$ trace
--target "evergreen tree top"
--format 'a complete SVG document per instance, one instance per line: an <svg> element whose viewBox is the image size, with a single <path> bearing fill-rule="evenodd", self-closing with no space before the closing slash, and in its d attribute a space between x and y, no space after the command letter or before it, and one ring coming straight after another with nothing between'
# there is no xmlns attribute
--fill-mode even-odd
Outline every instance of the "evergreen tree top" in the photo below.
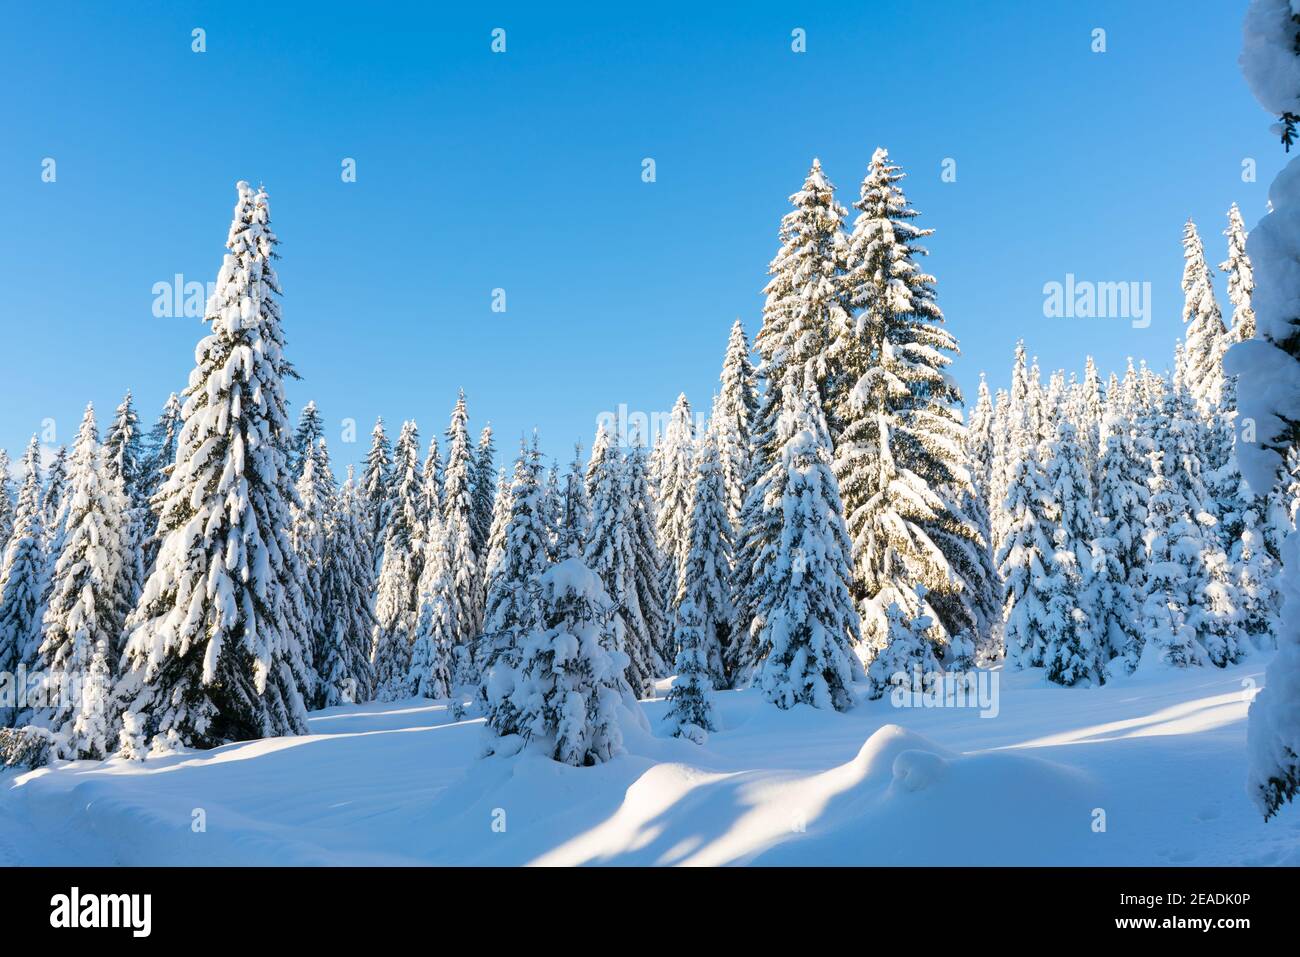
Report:
<svg viewBox="0 0 1300 957"><path fill-rule="evenodd" d="M104 442L105 461L112 475L121 479L128 489L133 489L140 476L140 443L137 414L134 408L132 394L129 389L115 411L114 419L107 431Z"/></svg>

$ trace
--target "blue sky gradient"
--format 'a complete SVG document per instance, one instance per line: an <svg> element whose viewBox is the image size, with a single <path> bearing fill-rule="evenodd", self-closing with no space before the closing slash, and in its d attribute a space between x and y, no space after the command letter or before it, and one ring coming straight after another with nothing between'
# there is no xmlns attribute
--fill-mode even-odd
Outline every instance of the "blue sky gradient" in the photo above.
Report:
<svg viewBox="0 0 1300 957"><path fill-rule="evenodd" d="M779 220L816 155L849 206L874 148L883 144L910 174L903 186L928 227L939 300L964 351L953 370L971 398L981 369L1005 385L1015 339L1024 337L1044 369L1079 369L1092 352L1104 374L1133 354L1164 368L1181 331L1181 229L1188 215L1199 223L1213 264L1223 259L1225 210L1237 200L1250 227L1264 213L1267 185L1285 158L1236 68L1243 0L990 4L872 0L861 4L682 5L450 8L429 4L24 4L10 8L0 40L0 170L7 227L0 231L0 443L14 455L47 416L70 443L85 402L94 399L103 423L128 385L149 425L169 392L185 386L201 323L152 315L155 282L215 278L239 178L266 184L279 237L288 353L304 378L288 387L294 413L312 397L324 412L336 465L361 460L373 418L417 418L423 438L444 428L458 388L465 388L475 431L490 418L506 458L524 430L540 429L544 449L567 461L574 439L588 446L599 413L615 410L667 411L680 390L706 412L733 317L756 332ZM1152 282L1154 321L1141 330L1122 319L1044 319L1043 283L1078 279ZM342 419L359 422L357 444L339 443ZM791 30L807 30L807 53L791 52ZM507 53L490 52L494 27L506 29ZM357 183L340 181L343 158L356 159ZM57 182L41 182L43 158L57 160ZM1095 27L1106 29L1107 53L1090 51ZM206 30L207 52L191 52L193 28ZM1242 159L1257 160L1256 182L1242 182ZM657 182L641 181L644 157L656 160ZM941 181L943 159L956 160L957 181ZM507 312L490 310L496 287L506 290Z"/></svg>

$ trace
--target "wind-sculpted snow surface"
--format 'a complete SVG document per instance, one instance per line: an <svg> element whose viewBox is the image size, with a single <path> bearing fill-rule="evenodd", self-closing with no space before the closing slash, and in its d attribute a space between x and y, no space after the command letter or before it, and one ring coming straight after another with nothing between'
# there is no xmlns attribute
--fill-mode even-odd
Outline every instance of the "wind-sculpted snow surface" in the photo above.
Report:
<svg viewBox="0 0 1300 957"><path fill-rule="evenodd" d="M979 864L1300 864L1300 829L1263 824L1245 792L1245 712L1266 660L1260 655L1226 669L1141 674L1082 691L1048 685L1041 671L1001 674L998 715L982 719L977 709L904 709L867 698L867 685L854 686L858 704L845 714L799 706L783 713L752 690L716 693L717 728L704 746L653 734L666 707L662 682L654 699L641 702L647 723L623 714L624 754L596 767L568 767L531 752L484 759L482 721L453 721L444 703L419 700L332 708L311 715L311 735L264 740L148 760L65 763L30 773L0 773L0 860L14 864L487 864L596 865Z"/></svg>

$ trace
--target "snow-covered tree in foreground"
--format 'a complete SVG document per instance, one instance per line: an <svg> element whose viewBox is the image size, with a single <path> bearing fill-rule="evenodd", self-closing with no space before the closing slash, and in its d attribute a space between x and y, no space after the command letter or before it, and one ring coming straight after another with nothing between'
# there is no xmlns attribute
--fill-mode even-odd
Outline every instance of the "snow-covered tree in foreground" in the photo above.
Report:
<svg viewBox="0 0 1300 957"><path fill-rule="evenodd" d="M935 300L934 279L918 265L926 251L919 242L933 231L915 226L916 211L910 207L899 184L905 175L882 148L874 152L855 207L860 210L849 243L844 281L851 318L833 333L830 351L835 371L828 388L835 433L834 464L853 547L854 587L865 636L877 646L884 640L888 604L907 605L915 585L924 584L939 636L969 640L994 613L987 541L960 503L976 493L963 463L965 435L958 407L961 396L946 369L958 347Z"/></svg>
<svg viewBox="0 0 1300 957"><path fill-rule="evenodd" d="M495 737L488 741L487 753L512 754L528 743L556 761L575 766L595 765L609 760L623 751L620 712L636 705L622 675L628 658L615 647L617 614L598 576L578 559L571 558L549 567L538 582L543 612L541 626L522 640L518 665L494 667L488 678L488 728Z"/></svg>
<svg viewBox="0 0 1300 957"><path fill-rule="evenodd" d="M711 668L707 646L707 634L708 624L691 599L687 598L678 604L674 624L674 642L678 648L674 669L677 676L668 695L668 708L663 719L665 727L672 736L687 738L697 744L704 744L710 731L716 730L711 697L714 684L710 676Z"/></svg>
<svg viewBox="0 0 1300 957"><path fill-rule="evenodd" d="M286 455L291 438L282 384L290 367L283 353L278 281L271 263L277 238L270 229L268 198L241 180L224 261L205 317L211 332L196 346L196 363L187 388L176 461L160 494L162 547L134 614L126 651L126 670L116 692L126 704L122 742L127 756L141 756L146 747L212 747L225 741L307 732L302 690L309 680L302 647L307 638L300 586L301 572L289 538L289 504L295 495Z"/></svg>
<svg viewBox="0 0 1300 957"><path fill-rule="evenodd" d="M1269 193L1272 210L1251 232L1246 247L1254 266L1256 337L1234 345L1229 353L1227 372L1237 375L1240 416L1254 423L1257 442L1239 444L1238 453L1243 475L1257 494L1268 494L1284 465L1287 452L1300 444L1300 312L1296 305L1300 290L1300 159L1292 159L1273 181ZM1277 653L1267 669L1265 687L1252 704L1248 729L1249 767L1248 790L1267 820L1300 791L1300 535L1294 532L1285 541L1281 582L1284 603ZM1245 18L1242 66L1254 94L1267 111L1281 117L1288 133L1300 116L1300 58L1297 54L1295 8L1288 0L1253 0Z"/></svg>
<svg viewBox="0 0 1300 957"><path fill-rule="evenodd" d="M82 713L82 701L72 699L67 693L89 677L96 655L102 656L105 668L117 661L123 625L132 605L126 568L133 549L124 486L101 453L92 405L87 407L74 448L70 478L70 496L60 554L55 566L49 601L44 616L44 638L39 652L45 676L46 700L41 722L55 734L59 756L100 758L106 754L115 715L104 714L102 722ZM97 700L92 693L89 702L107 706L107 699ZM85 736L77 731L79 722L89 734Z"/></svg>
<svg viewBox="0 0 1300 957"><path fill-rule="evenodd" d="M918 585L913 600L908 604L912 611L905 611L895 600L885 609L886 629L883 646L866 670L870 684L870 698L877 699L883 697L898 684L914 689L915 673L919 671L923 678L938 673L942 668L931 632L934 619L916 610L927 607L924 585Z"/></svg>
<svg viewBox="0 0 1300 957"><path fill-rule="evenodd" d="M858 620L849 591L850 547L836 480L830 462L829 440L814 387L797 394L790 385L782 404L785 410L777 424L781 453L764 479L766 523L775 534L764 544L758 561L759 627L757 642L763 658L759 680L764 696L784 710L801 703L844 711L853 705L849 685L864 673L852 646L858 635Z"/></svg>

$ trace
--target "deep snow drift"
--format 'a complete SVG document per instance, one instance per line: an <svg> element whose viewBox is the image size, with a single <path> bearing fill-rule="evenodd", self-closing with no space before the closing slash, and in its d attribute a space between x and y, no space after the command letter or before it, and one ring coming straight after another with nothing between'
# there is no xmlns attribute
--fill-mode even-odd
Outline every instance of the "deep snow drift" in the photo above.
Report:
<svg viewBox="0 0 1300 957"><path fill-rule="evenodd" d="M625 715L625 755L599 767L576 769L533 756L481 759L482 721L452 722L445 706L423 701L335 708L312 715L310 736L259 741L142 762L76 762L34 772L0 774L0 865L75 864L949 864L1300 865L1300 808L1289 808L1266 826L1245 796L1245 717L1253 686L1262 682L1264 655L1236 667L1138 675L1095 690L1049 686L1038 673L1000 673L1000 713L985 719L974 709L904 709L865 700L847 715L801 707L782 713L752 691L718 693L719 730L704 746L650 735ZM653 729L666 707L662 697L641 704Z"/></svg>

